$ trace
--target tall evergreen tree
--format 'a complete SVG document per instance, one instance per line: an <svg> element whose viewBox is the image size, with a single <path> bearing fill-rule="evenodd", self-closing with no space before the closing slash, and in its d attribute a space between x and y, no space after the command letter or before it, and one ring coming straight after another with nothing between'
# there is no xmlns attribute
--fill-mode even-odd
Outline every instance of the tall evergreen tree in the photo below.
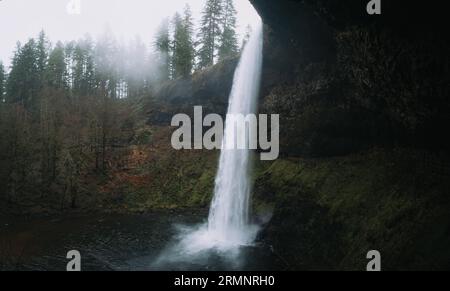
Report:
<svg viewBox="0 0 450 291"><path fill-rule="evenodd" d="M223 5L222 0L207 0L206 4L202 13L201 26L199 36L200 47L198 53L199 62L198 63L198 68L201 69L205 68L214 64L218 49L220 45L220 36L222 33L221 26L223 11Z"/></svg>
<svg viewBox="0 0 450 291"><path fill-rule="evenodd" d="M4 63L0 62L0 103L3 103L5 90L6 75L3 64Z"/></svg>
<svg viewBox="0 0 450 291"><path fill-rule="evenodd" d="M185 6L184 15L182 18L178 13L175 14L173 22L174 28L174 34L172 46L172 63L173 77L175 78L183 76L187 76L191 74L193 68L194 56L195 53L193 41L193 31L192 14L189 6Z"/></svg>
<svg viewBox="0 0 450 291"><path fill-rule="evenodd" d="M74 49L73 54L73 72L72 70L73 76L73 90L74 94L79 96L86 95L86 78L87 60L88 56L85 48L82 43L78 43Z"/></svg>
<svg viewBox="0 0 450 291"><path fill-rule="evenodd" d="M223 5L222 12L222 33L220 39L219 56L219 60L222 60L238 53L238 42L236 32L236 18L237 12L234 6L233 0L223 0L222 7Z"/></svg>
<svg viewBox="0 0 450 291"><path fill-rule="evenodd" d="M181 73L185 76L191 74L194 66L195 58L194 35L194 26L191 8L187 3L184 9L183 28L183 36L182 40L183 46L183 63Z"/></svg>
<svg viewBox="0 0 450 291"><path fill-rule="evenodd" d="M50 48L50 44L44 31L41 31L38 37L37 43L36 46L37 68L39 75L40 73L41 81L43 82L44 73L47 65Z"/></svg>
<svg viewBox="0 0 450 291"><path fill-rule="evenodd" d="M16 47L16 48L13 55L10 73L7 80L6 91L7 98L6 99L7 102L12 103L18 101L20 94L19 89L20 91L20 78L19 80L20 75L18 71L19 70L18 65L21 52L22 48L21 42L17 42Z"/></svg>
<svg viewBox="0 0 450 291"><path fill-rule="evenodd" d="M168 19L164 19L157 32L154 45L156 50L158 54L158 63L160 74L160 79L164 81L170 79L170 46L171 48L170 31L169 26L170 24Z"/></svg>
<svg viewBox="0 0 450 291"><path fill-rule="evenodd" d="M60 42L58 42L55 47L51 52L49 56L48 63L46 70L45 78L47 82L47 85L53 88L58 89L64 89L68 88L68 83L67 68L65 60L65 52L64 45Z"/></svg>
<svg viewBox="0 0 450 291"><path fill-rule="evenodd" d="M183 47L182 43L183 25L182 19L178 11L174 16L172 22L173 28L174 26L173 33L173 40L171 41L171 45L170 49L172 53L171 58L171 75L173 79L174 79L180 76L181 65L182 59L182 53Z"/></svg>
<svg viewBox="0 0 450 291"><path fill-rule="evenodd" d="M21 103L29 109L38 104L38 95L40 88L40 83L41 79L39 71L36 41L34 39L30 39L22 48L19 44L14 55L10 74L9 75L7 85L7 101L11 103Z"/></svg>

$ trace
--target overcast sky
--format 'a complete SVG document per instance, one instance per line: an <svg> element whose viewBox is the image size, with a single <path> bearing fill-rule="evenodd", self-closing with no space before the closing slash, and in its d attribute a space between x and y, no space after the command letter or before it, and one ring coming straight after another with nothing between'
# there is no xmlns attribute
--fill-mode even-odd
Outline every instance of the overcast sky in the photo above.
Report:
<svg viewBox="0 0 450 291"><path fill-rule="evenodd" d="M118 40L122 40L127 43L138 35L148 45L152 42L155 31L164 17L172 17L176 11L182 12L186 2L191 6L196 25L198 23L205 0L0 0L0 59L5 65L9 65L11 57L17 41L26 42L28 38L37 36L40 30L44 29L53 44L58 40L65 41L81 39L87 32L96 38L109 27ZM258 16L248 0L235 0L235 4L238 11L238 32L242 37L248 24L254 24ZM81 14L68 14L67 5L72 1L81 1Z"/></svg>

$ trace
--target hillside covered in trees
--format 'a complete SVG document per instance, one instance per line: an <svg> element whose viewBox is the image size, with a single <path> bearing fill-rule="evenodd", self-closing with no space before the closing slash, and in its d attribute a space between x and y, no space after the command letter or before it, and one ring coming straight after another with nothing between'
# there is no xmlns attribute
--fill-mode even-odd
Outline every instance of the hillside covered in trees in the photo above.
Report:
<svg viewBox="0 0 450 291"><path fill-rule="evenodd" d="M18 42L9 69L0 63L0 131L2 137L0 143L0 203L6 209L26 212L31 208L39 209L49 207L56 209L76 208L87 200L93 205L99 190L99 185L110 179L110 174L124 168L123 155L128 155L130 145L149 142L149 133L143 117L143 100L151 100L163 83L180 78L191 78L194 73L198 75L217 63L237 57L243 44L239 44L236 29L236 11L232 0L208 0L202 12L202 17L197 30L188 4L182 12L163 20L152 44L144 44L138 37L127 46L118 42L111 31L105 31L102 36L95 40L88 34L82 39L76 41L51 43L44 31L24 44ZM81 193L90 197L80 198ZM244 42L249 38L246 34Z"/></svg>

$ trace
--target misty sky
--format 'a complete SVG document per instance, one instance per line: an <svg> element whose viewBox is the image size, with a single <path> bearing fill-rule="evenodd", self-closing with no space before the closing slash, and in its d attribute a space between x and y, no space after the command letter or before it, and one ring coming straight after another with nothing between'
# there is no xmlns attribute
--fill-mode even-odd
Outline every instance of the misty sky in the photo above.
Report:
<svg viewBox="0 0 450 291"><path fill-rule="evenodd" d="M153 41L154 34L162 19L168 16L172 17L176 11L182 12L186 2L191 6L196 25L200 19L200 13L206 0L81 0L81 15L72 15L67 12L67 5L72 0L0 0L0 59L5 65L9 65L17 41L26 42L28 38L37 36L40 30L44 29L53 44L58 40L65 41L81 39L86 33L91 34L95 39L109 27L119 41L128 42L138 36L149 46ZM238 32L241 38L248 24L254 24L258 16L248 0L235 0L235 4L238 11Z"/></svg>

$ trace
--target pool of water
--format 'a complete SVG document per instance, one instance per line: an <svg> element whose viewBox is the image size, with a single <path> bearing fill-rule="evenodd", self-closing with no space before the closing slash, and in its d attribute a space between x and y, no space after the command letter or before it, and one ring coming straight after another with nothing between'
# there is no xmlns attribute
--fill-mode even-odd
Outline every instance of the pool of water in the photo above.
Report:
<svg viewBox="0 0 450 291"><path fill-rule="evenodd" d="M0 218L0 270L45 270L64 271L69 260L65 257L69 250L78 250L81 254L81 269L88 271L150 271L154 270L177 271L194 271L217 270L223 271L244 270L266 271L283 269L282 263L273 253L270 246L261 241L249 246L245 246L229 251L211 250L195 254L186 254L177 247L181 229L195 228L205 223L206 213L186 212L180 213L167 211L155 213L138 215L102 215L74 216L55 218L42 218L29 220L13 218Z"/></svg>

